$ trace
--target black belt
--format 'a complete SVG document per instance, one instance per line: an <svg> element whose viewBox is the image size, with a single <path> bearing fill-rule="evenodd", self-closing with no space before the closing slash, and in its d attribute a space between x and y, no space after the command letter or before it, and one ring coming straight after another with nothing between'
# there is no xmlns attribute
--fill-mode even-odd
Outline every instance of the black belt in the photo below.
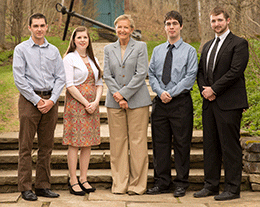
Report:
<svg viewBox="0 0 260 207"><path fill-rule="evenodd" d="M52 90L48 91L34 91L37 95L44 96L51 95L52 94Z"/></svg>

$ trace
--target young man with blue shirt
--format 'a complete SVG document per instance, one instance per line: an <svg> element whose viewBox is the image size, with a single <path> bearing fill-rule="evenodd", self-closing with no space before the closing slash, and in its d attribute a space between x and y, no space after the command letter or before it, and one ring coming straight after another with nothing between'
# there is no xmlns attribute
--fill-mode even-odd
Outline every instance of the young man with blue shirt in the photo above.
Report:
<svg viewBox="0 0 260 207"><path fill-rule="evenodd" d="M50 190L50 162L52 150L54 142L54 132L58 116L58 106L57 101L65 84L65 73L62 59L58 49L49 43L44 37L48 28L47 22L44 15L38 13L33 15L29 19L29 24L28 28L31 32L31 36L29 40L23 42L15 47L13 61L13 73L15 83L20 93L19 101L18 105L19 109L20 131L19 132L19 149L18 172L18 190L22 192L22 198L26 200L33 201L37 200L37 196L49 197L54 198L60 196ZM35 194L32 190L32 159L31 155L33 144L33 140L37 131L38 141L38 157L36 165Z"/></svg>
<svg viewBox="0 0 260 207"><path fill-rule="evenodd" d="M171 11L166 14L164 22L168 41L154 48L149 67L149 81L153 91L158 94L153 101L151 118L152 126L153 153L154 173L155 184L153 188L147 190L147 194L157 194L169 192L172 180L171 175L171 168L172 164L171 155L171 148L173 143L175 166L177 175L174 181L175 188L174 195L176 197L184 196L189 184L188 180L190 159L190 148L192 136L193 124L193 106L190 91L194 84L196 77L198 68L197 59L197 54L195 48L184 42L181 36L181 31L183 27L182 22L182 16L176 11Z"/></svg>

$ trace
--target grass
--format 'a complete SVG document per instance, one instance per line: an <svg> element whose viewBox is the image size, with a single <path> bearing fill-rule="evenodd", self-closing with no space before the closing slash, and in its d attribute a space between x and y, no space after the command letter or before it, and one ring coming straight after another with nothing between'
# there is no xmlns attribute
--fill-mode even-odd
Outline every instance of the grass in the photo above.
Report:
<svg viewBox="0 0 260 207"><path fill-rule="evenodd" d="M11 62L10 62L13 52L14 51L5 51L0 53L0 132L15 131L19 131L19 126L17 104L18 97L19 93L15 86L13 78ZM256 61L251 54L249 63L245 73L248 97L249 105L249 109L244 112L242 121L241 126L242 129L248 131L252 135L260 135L260 90L260 75L259 66L257 65L259 61ZM196 82L191 93L193 99L194 111L194 129L202 129L202 99L199 92L198 87ZM69 41L63 41L58 37L52 37L47 37L47 40L59 48L61 55L63 55L67 48ZM150 59L154 47L166 41L147 41L148 55ZM260 46L260 42L252 41L251 51L255 48L256 54L259 60L260 54L259 48ZM192 43L191 45L195 47L198 50L200 43ZM23 40L28 39L28 37L23 39ZM199 53L198 58L199 60Z"/></svg>
<svg viewBox="0 0 260 207"><path fill-rule="evenodd" d="M6 64L8 65L2 66L0 68L0 132L7 131L16 131L18 128L19 123L18 118L18 108L17 104L18 96L18 91L14 83L12 71L12 68L10 64Z"/></svg>

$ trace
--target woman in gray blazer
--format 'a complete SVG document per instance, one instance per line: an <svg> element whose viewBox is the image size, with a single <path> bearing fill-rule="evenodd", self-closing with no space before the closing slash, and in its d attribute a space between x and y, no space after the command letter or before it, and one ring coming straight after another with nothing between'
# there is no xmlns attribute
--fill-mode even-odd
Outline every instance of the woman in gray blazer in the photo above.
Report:
<svg viewBox="0 0 260 207"><path fill-rule="evenodd" d="M151 100L145 80L148 70L148 62L147 47L145 43L136 41L131 38L131 35L134 30L134 23L130 15L120 15L115 21L114 24L116 28L116 32L119 39L114 43L107 45L104 49L104 79L108 89L105 104L107 108L110 137L110 158L112 177L113 181L112 188L112 193L119 194L129 193L129 195L142 194L146 191L147 181L148 162L147 143L147 130L149 118L149 107Z"/></svg>

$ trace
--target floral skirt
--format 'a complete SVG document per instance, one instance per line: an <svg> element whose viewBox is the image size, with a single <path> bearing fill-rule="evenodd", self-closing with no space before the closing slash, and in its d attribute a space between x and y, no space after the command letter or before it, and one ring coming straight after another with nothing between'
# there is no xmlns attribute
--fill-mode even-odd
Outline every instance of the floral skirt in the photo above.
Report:
<svg viewBox="0 0 260 207"><path fill-rule="evenodd" d="M100 123L99 108L97 108L93 114L89 114L81 103L74 99L68 91L66 91L65 107L64 112L64 126L63 145L69 145L77 147L83 147L95 145L100 145ZM76 86L82 94L89 102L93 102L95 100L96 92L96 87L94 83L89 83L87 79L82 85Z"/></svg>

